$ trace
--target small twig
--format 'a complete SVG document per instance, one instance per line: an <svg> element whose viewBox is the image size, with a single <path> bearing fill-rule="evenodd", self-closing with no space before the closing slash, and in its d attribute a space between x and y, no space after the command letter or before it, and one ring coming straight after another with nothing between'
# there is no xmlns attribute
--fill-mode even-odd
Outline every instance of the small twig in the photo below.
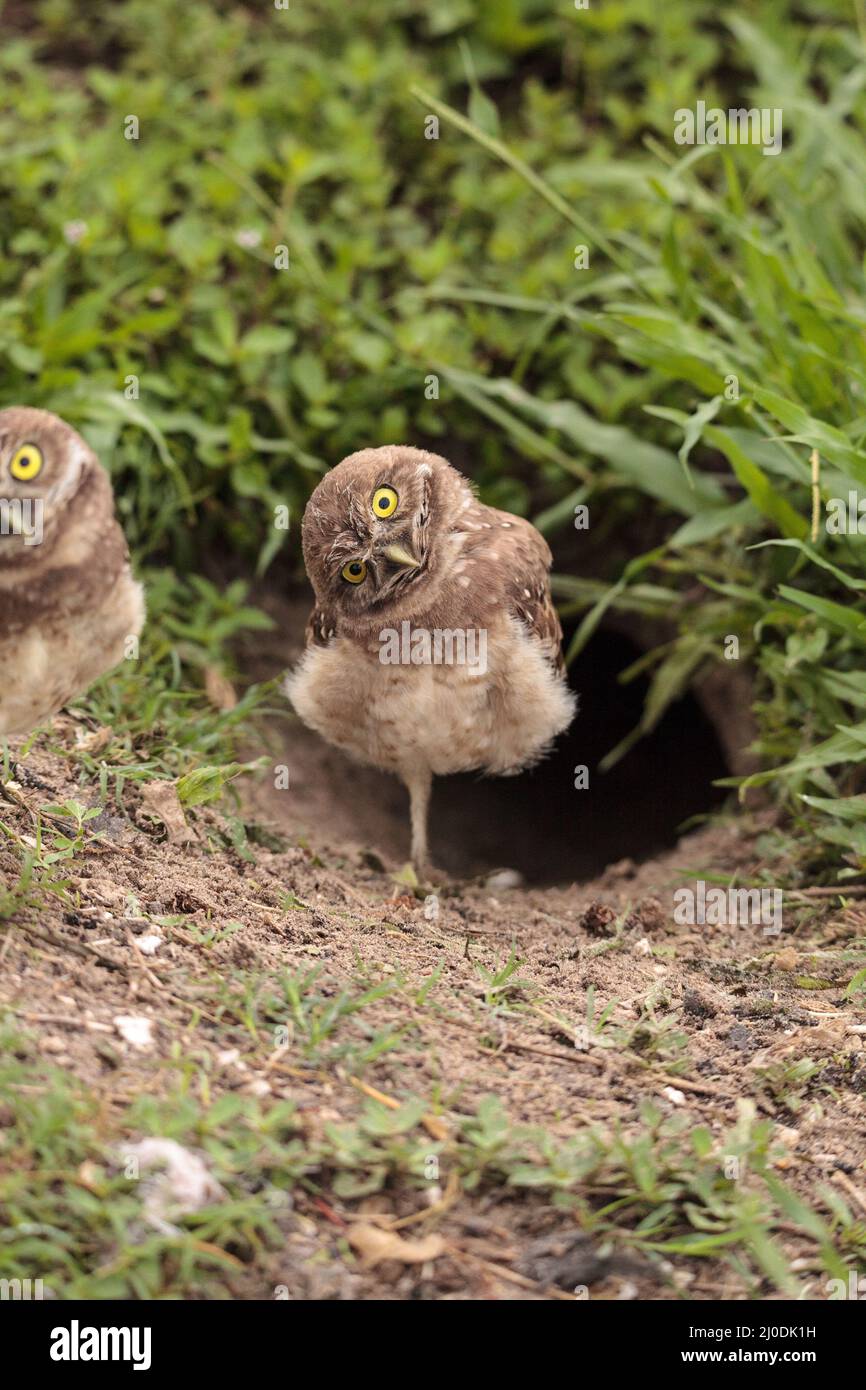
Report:
<svg viewBox="0 0 866 1390"><path fill-rule="evenodd" d="M395 1110L400 1108L400 1102L362 1081L358 1078L350 1075L347 1079L354 1087L370 1098L376 1100L390 1109ZM448 1138L447 1128L439 1118L429 1114L421 1117L421 1122L430 1135L436 1140L443 1141Z"/></svg>
<svg viewBox="0 0 866 1390"><path fill-rule="evenodd" d="M863 1215L866 1216L866 1198L845 1173L838 1170L833 1174L832 1181L841 1186L842 1186L855 1203Z"/></svg>
<svg viewBox="0 0 866 1390"><path fill-rule="evenodd" d="M442 1215L456 1203L462 1193L456 1171L452 1169L448 1177L445 1190L441 1198L416 1212L397 1220L391 1225L390 1230L395 1231L432 1217Z"/></svg>
<svg viewBox="0 0 866 1390"><path fill-rule="evenodd" d="M77 1030L85 1029L89 1031L113 1033L114 1029L111 1025L94 1020L80 1018L37 1013L11 1008L10 1012L30 1023L41 1024L60 1027L65 1027Z"/></svg>
<svg viewBox="0 0 866 1390"><path fill-rule="evenodd" d="M570 1063L579 1060L587 1060L606 1070L608 1060L593 1056L590 1052L582 1049L575 1049L574 1054L540 1048L532 1045L510 1041L505 1041L499 1051L510 1051L514 1050L531 1053L548 1057L561 1061Z"/></svg>
<svg viewBox="0 0 866 1390"><path fill-rule="evenodd" d="M499 1266L462 1248L458 1248L449 1243L448 1252L456 1261L469 1260L479 1265L489 1273L505 1281L536 1292L545 1297L560 1301L577 1301L575 1295L567 1293L555 1286L545 1286L506 1267Z"/></svg>
<svg viewBox="0 0 866 1390"><path fill-rule="evenodd" d="M332 871L332 876L341 889L367 910L376 905L376 900L372 898L365 898L355 889L340 876Z"/></svg>
<svg viewBox="0 0 866 1390"><path fill-rule="evenodd" d="M94 958L108 968L119 972L129 978L129 969L125 964L117 961L85 943L76 942L65 938L47 928L37 927L28 922L17 924L19 929L54 946L85 958Z"/></svg>
<svg viewBox="0 0 866 1390"><path fill-rule="evenodd" d="M436 1215L440 1215L451 1208L460 1196L460 1186L456 1171L452 1170L449 1174L445 1191L440 1199L428 1206L401 1218L393 1218L384 1213L356 1212L343 1214L344 1222L350 1224L354 1222L374 1225L381 1229L389 1232L398 1230Z"/></svg>
<svg viewBox="0 0 866 1390"><path fill-rule="evenodd" d="M154 988L161 991L164 989L163 982L151 971L144 955L134 935L131 930L127 929L127 938L137 957L139 966L142 972Z"/></svg>
<svg viewBox="0 0 866 1390"><path fill-rule="evenodd" d="M652 1078L662 1084L672 1086L676 1088L723 1099L733 1102L738 1098L720 1086L707 1082L696 1082L685 1078L650 1072Z"/></svg>
<svg viewBox="0 0 866 1390"><path fill-rule="evenodd" d="M866 885L855 885L832 887L812 887L798 890L786 889L782 890L785 896L791 898L802 898L832 896L842 896L849 897L866 895Z"/></svg>

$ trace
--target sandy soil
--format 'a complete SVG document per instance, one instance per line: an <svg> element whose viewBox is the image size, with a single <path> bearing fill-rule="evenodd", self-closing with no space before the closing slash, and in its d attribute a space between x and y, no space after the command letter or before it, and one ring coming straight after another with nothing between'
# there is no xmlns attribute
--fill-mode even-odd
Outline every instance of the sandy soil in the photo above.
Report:
<svg viewBox="0 0 866 1390"><path fill-rule="evenodd" d="M290 727L290 761L300 793L275 793L267 780L249 794L248 817L269 823L277 836L243 856L225 845L223 817L209 809L196 815L190 843L173 843L130 788L125 815L103 816L89 827L105 836L73 861L68 902L13 919L3 938L0 998L51 1058L113 1104L147 1090L158 1095L172 1047L209 1060L213 1096L235 1090L296 1101L312 1134L328 1121L352 1118L370 1095L431 1097L431 1133L443 1139L488 1095L498 1096L514 1121L541 1124L554 1139L566 1139L588 1125L640 1130L643 1099L719 1135L736 1121L738 1097L752 1096L759 1113L777 1123L786 1182L809 1197L821 1181L846 1185L866 1154L866 1065L859 1013L844 993L866 922L855 909L839 910L820 898L787 909L782 937L768 938L760 926L684 927L673 922L673 890L698 875L740 875L738 883L755 882L762 869L753 819L700 830L651 863L618 862L593 882L532 890L470 884L437 891L435 904L394 883L402 846L392 849L403 801L395 785L372 806L355 771ZM743 1282L721 1259L630 1261L627 1239L612 1263L551 1198L501 1185L468 1190L451 1182L446 1162L424 1200L410 1185L352 1201L302 1193L281 1219L286 1243L227 1284L238 1297L270 1297L282 1285L292 1297L565 1298L581 1283L596 1297L717 1298L742 1294ZM266 1037L251 1045L248 1030L214 1001L221 981L315 968L325 995L336 995L351 982L397 981L397 990L342 1020L340 1038L357 1043L392 1033L393 1044L357 1074ZM35 807L81 794L62 759L36 746L21 777L0 799L0 817L24 836L33 835ZM358 1219L387 1227L410 1217L408 1234L437 1232L446 1242L439 1257L414 1265L385 1259L367 1270L347 1253L346 1237ZM821 1064L796 1105L765 1085L769 1067L807 1056ZM142 1052L120 1040L112 1020L123 1014L145 1015L154 1023L154 1046ZM611 1021L632 1034L629 1045L610 1045L584 1028L591 998L597 1014L611 1003ZM491 1000L490 981L514 949L520 958L518 986ZM808 1265L814 1249L793 1226L786 1236L788 1257ZM155 956L144 956L136 942L155 929L163 940ZM0 842L0 878L17 873L15 856ZM55 734L72 741L77 727L61 716ZM421 1008L417 992L439 971ZM357 834L360 803L370 836ZM668 1048L665 1038L681 1032L682 1046Z"/></svg>

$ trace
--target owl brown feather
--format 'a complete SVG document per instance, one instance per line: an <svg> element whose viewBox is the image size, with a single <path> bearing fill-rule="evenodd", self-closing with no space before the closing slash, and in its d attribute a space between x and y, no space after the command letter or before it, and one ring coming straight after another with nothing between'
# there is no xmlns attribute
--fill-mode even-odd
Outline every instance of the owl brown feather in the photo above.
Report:
<svg viewBox="0 0 866 1390"><path fill-rule="evenodd" d="M62 705L127 656L127 645L141 630L144 614L143 592L131 574L125 537L115 517L112 484L88 445L69 424L49 412L23 407L0 410L0 496L5 522L0 529L0 726L0 738L26 733L52 716ZM40 518L39 533L25 534L15 518L24 515Z"/></svg>
<svg viewBox="0 0 866 1390"><path fill-rule="evenodd" d="M498 601L500 592L509 610L541 645L545 656L559 672L564 671L561 624L551 597L549 575L553 556L545 539L527 519L476 502L467 519L481 526L481 539L477 541L478 532L472 532L473 541L467 553L478 555L478 579ZM496 560L490 559L486 553L491 547L486 539L488 523L495 537Z"/></svg>
<svg viewBox="0 0 866 1390"><path fill-rule="evenodd" d="M480 503L467 480L439 456L405 446L363 450L343 461L320 482L308 504L302 528L304 557L317 600L307 629L308 653L288 681L288 693L303 720L356 759L396 772L409 786L412 802L413 860L422 868L426 858L426 812L431 776L469 769L508 775L534 763L572 719L576 703L563 678L560 627L549 588L550 549L530 522ZM437 664L435 659L408 657L403 647L397 665L383 662L384 642L406 628L410 634L462 635L484 651L484 665Z"/></svg>

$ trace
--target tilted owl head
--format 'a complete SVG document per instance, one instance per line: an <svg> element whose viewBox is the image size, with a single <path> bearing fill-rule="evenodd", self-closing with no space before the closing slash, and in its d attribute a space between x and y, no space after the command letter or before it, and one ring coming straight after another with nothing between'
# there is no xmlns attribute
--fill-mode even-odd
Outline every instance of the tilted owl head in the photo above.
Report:
<svg viewBox="0 0 866 1390"><path fill-rule="evenodd" d="M65 510L81 488L87 475L100 467L92 450L71 426L51 412L29 407L10 407L0 411L0 562L22 557L29 548L50 543L61 523Z"/></svg>
<svg viewBox="0 0 866 1390"><path fill-rule="evenodd" d="M461 513L474 500L468 481L442 457L410 446L383 446L354 453L333 468L314 490L305 512L302 531L305 563L320 606L335 609L348 625L360 627L389 618L389 611L421 599L437 584L448 541Z"/></svg>

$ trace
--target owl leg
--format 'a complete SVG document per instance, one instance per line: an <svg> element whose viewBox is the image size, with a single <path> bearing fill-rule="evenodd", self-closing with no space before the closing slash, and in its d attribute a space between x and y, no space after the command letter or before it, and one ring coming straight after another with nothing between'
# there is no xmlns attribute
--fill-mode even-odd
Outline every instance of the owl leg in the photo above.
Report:
<svg viewBox="0 0 866 1390"><path fill-rule="evenodd" d="M429 768L415 768L404 777L410 795L411 815L411 858L413 866L419 878L423 878L428 866L428 845L427 830L428 812L432 782L432 775Z"/></svg>

